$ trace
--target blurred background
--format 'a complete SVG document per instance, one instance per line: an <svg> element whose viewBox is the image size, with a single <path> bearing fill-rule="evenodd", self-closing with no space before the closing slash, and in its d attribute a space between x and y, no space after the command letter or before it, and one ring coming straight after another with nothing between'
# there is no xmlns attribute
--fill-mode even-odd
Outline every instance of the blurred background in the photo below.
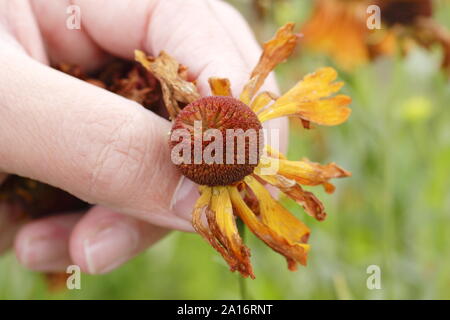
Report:
<svg viewBox="0 0 450 320"><path fill-rule="evenodd" d="M198 235L173 232L153 248L112 273L101 276L82 275L81 290L48 290L44 276L27 270L18 264L13 254L0 257L0 299L242 299L242 284L246 285L247 297L258 299L450 299L450 102L450 84L448 76L440 67L444 54L443 46L431 44L427 47L394 43L388 55L375 55L371 51L366 58L350 67L329 51L307 46L308 33L304 33L305 43L288 62L281 65L276 72L282 92L286 90L308 73L327 65L335 67L346 84L344 92L353 98L353 112L349 121L337 127L318 127L313 130L305 130L295 121L291 121L290 159L305 157L320 162L336 162L354 174L351 178L336 181L337 191L330 196L317 187L312 189L324 203L329 216L324 222L317 222L291 201L284 199L283 203L311 228L311 250L308 266L295 272L288 271L284 258L272 251L247 231L247 243L251 250L256 280L240 280L239 275L231 272L216 252ZM297 22L298 29L313 17L319 0L278 0L268 1L234 0L229 2L245 16L261 42L270 38L278 27L289 21ZM435 1L434 21L450 29L450 1ZM381 290L369 290L366 285L367 269L372 264L381 268ZM335 39L324 39L337 42L336 50L353 60L352 51ZM354 3L350 0L327 0L325 2Z"/></svg>

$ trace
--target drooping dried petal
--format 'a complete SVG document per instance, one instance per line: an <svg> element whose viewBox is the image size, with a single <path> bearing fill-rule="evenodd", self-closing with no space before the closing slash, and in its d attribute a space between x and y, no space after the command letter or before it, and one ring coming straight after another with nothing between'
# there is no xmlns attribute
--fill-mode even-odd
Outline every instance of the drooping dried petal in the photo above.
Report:
<svg viewBox="0 0 450 320"><path fill-rule="evenodd" d="M325 165L318 164L305 159L301 161L293 161L262 156L259 166L255 169L254 173L258 175L269 175L274 173L270 173L275 170L277 174L296 181L301 184L304 185L314 186L322 184L328 193L332 193L334 190L334 186L328 181L333 178L341 178L351 176L351 173L345 170L334 163L330 163Z"/></svg>
<svg viewBox="0 0 450 320"><path fill-rule="evenodd" d="M113 88L114 92L124 97L137 102L142 105L148 105L147 101L150 93L155 89L148 85L147 80L140 76L138 68L134 68L128 73L128 77L119 79L116 82Z"/></svg>
<svg viewBox="0 0 450 320"><path fill-rule="evenodd" d="M206 215L207 210L210 210L210 205L212 193L212 188L205 187L200 188L201 195L197 200L195 204L192 216L192 222L194 229L215 247L215 239L207 227L202 223L202 217Z"/></svg>
<svg viewBox="0 0 450 320"><path fill-rule="evenodd" d="M263 45L263 52L257 65L251 74L249 82L245 86L243 91L240 96L241 101L242 101L248 105L254 96L261 87L270 72L279 64L283 62L291 55L297 44L299 36L293 32L294 27L294 23L288 23L280 28L277 32L274 38L270 40Z"/></svg>
<svg viewBox="0 0 450 320"><path fill-rule="evenodd" d="M294 102L287 104L277 108L271 108L265 112L260 114L259 118L261 122L285 116L298 116L303 120L323 125L331 126L338 125L346 121L350 115L351 109L347 107L351 102L351 99L347 96L343 95L339 95L325 100L320 100L300 103Z"/></svg>
<svg viewBox="0 0 450 320"><path fill-rule="evenodd" d="M174 119L180 110L179 103L188 104L200 98L200 95L194 83L187 81L186 76L186 68L182 66L173 58L165 52L163 50L157 58L151 58L146 56L144 52L137 50L135 52L135 59L140 63L159 80L163 94L164 102L171 118Z"/></svg>
<svg viewBox="0 0 450 320"><path fill-rule="evenodd" d="M347 107L351 102L351 98L345 95L329 96L340 90L343 85L343 82L333 82L337 76L336 71L332 68L322 68L316 72L306 76L284 95L277 99L275 103L260 113L259 118L261 122L284 116L297 116L304 120L323 125L337 125L347 120L352 110Z"/></svg>
<svg viewBox="0 0 450 320"><path fill-rule="evenodd" d="M247 176L245 182L251 189L259 200L260 210L260 215L256 216L246 204L238 191L235 187L228 187L232 202L236 212L253 233L268 245L275 251L283 255L287 260L289 269L293 271L297 269L297 262L306 266L307 254L310 247L307 243L310 232L308 227L301 222L275 200L271 196L269 192L258 182L253 177Z"/></svg>
<svg viewBox="0 0 450 320"><path fill-rule="evenodd" d="M325 209L322 203L312 192L306 191L294 180L289 179L284 177L280 175L256 175L262 179L266 182L276 187L286 195L295 201L303 207L306 213L313 217L319 221L323 221L326 217Z"/></svg>
<svg viewBox="0 0 450 320"><path fill-rule="evenodd" d="M193 226L223 257L230 267L231 271L238 271L245 277L255 278L250 261L250 253L248 248L244 245L238 232L228 191L226 187L203 187L201 196L197 201L193 214ZM201 220L205 213L208 223L208 227L203 224Z"/></svg>
<svg viewBox="0 0 450 320"><path fill-rule="evenodd" d="M225 78L215 78L213 77L208 79L212 94L216 96L232 96L231 85L229 79Z"/></svg>

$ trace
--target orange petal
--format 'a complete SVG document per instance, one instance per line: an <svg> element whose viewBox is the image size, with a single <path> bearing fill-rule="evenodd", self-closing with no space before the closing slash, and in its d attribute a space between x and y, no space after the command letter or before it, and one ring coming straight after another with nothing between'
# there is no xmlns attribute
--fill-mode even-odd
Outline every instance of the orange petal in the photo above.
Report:
<svg viewBox="0 0 450 320"><path fill-rule="evenodd" d="M271 197L270 193L255 179L251 176L247 176L244 181L248 185L259 200L260 212L260 216L256 216L250 209L243 200L238 190L234 187L229 187L229 191L233 205L238 215L251 230L258 237L268 245L275 251L283 255L287 259L289 270L296 270L297 262L306 266L307 254L310 248L307 243L310 232L309 228L297 219L279 203Z"/></svg>
<svg viewBox="0 0 450 320"><path fill-rule="evenodd" d="M293 31L294 27L294 23L288 23L280 28L277 32L274 38L270 40L263 45L263 52L257 65L251 74L249 82L245 85L244 89L240 96L241 101L247 104L249 104L252 99L264 82L268 75L278 64L283 62L291 55L297 44L298 40L298 36Z"/></svg>
<svg viewBox="0 0 450 320"><path fill-rule="evenodd" d="M171 118L174 119L180 110L178 102L187 104L200 98L200 95L194 83L186 80L186 68L181 65L172 57L162 50L161 54L156 58L147 57L144 52L135 49L135 60L142 64L142 66L155 76L160 81L164 102Z"/></svg>
<svg viewBox="0 0 450 320"><path fill-rule="evenodd" d="M276 187L285 194L289 197L294 200L303 207L306 213L315 218L319 221L323 221L326 217L326 213L324 207L322 203L312 192L306 191L295 181L284 177L280 175L256 175L260 178L266 182Z"/></svg>
<svg viewBox="0 0 450 320"><path fill-rule="evenodd" d="M254 173L258 175L267 175L272 174L275 170L277 174L296 181L300 184L314 186L322 184L327 192L332 193L334 190L334 186L330 183L328 181L333 178L341 178L351 176L351 173L345 170L334 163L330 163L325 165L318 164L305 159L301 161L292 161L283 159L279 159L262 156L259 164L255 169ZM271 171L267 169L271 167Z"/></svg>
<svg viewBox="0 0 450 320"><path fill-rule="evenodd" d="M245 277L255 278L250 261L250 253L248 248L243 244L238 232L228 191L226 187L203 187L201 196L196 203L193 215L193 226L223 257L230 267L231 271L238 271ZM208 223L208 227L204 226L201 220L205 213Z"/></svg>
<svg viewBox="0 0 450 320"><path fill-rule="evenodd" d="M217 78L213 77L208 79L212 94L216 96L232 96L231 88L229 79L225 78Z"/></svg>
<svg viewBox="0 0 450 320"><path fill-rule="evenodd" d="M275 118L286 116L297 116L306 121L324 125L337 125L347 120L352 110L347 107L351 102L351 98L345 95L329 96L340 90L343 86L343 82L333 82L337 76L336 71L332 68L322 68L316 72L306 76L284 95L277 99L275 103L260 113L258 117L263 122Z"/></svg>

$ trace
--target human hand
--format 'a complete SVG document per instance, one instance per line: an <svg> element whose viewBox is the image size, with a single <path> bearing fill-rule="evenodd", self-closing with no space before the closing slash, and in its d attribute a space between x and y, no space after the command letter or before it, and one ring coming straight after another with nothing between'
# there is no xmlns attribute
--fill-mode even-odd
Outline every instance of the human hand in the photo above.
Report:
<svg viewBox="0 0 450 320"><path fill-rule="evenodd" d="M260 49L246 23L234 9L221 1L175 0L99 0L95 1L77 0L72 2L81 8L82 30L70 30L66 28L66 9L69 3L40 0L11 0L0 2L0 62L3 66L0 81L0 171L28 177L59 187L84 200L97 205L87 212L65 213L27 223L21 226L17 225L7 207L0 207L0 249L6 249L15 237L15 250L20 262L29 268L41 271L60 271L70 264L78 264L84 272L101 273L110 271L159 240L171 229L192 231L190 216L197 194L195 186L187 180L180 180L180 175L170 160L167 135L170 129L170 123L136 103L47 67L49 61L75 64L88 71L101 67L111 55L132 60L135 48L156 56L163 49L189 68L190 76L198 80L199 89L202 95L210 95L207 79L212 76L230 78L234 94L239 93L259 57ZM264 90L277 91L274 78L269 76ZM286 120L271 121L268 126L286 129ZM0 180L6 175L0 173Z"/></svg>

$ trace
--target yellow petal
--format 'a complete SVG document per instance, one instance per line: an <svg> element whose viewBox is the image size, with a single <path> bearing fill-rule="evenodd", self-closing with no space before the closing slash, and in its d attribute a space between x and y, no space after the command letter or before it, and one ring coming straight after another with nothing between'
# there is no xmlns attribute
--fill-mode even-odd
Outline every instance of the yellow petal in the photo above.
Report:
<svg viewBox="0 0 450 320"><path fill-rule="evenodd" d="M271 92L265 91L257 95L250 105L250 107L256 114L260 111L265 107L271 102L276 100L277 96Z"/></svg>
<svg viewBox="0 0 450 320"><path fill-rule="evenodd" d="M322 100L303 102L294 102L275 108L269 108L257 116L261 122L285 116L297 116L306 121L322 125L332 126L341 124L347 120L351 113L351 109L347 107L351 102L351 98L344 95L339 95L332 98Z"/></svg>
<svg viewBox="0 0 450 320"><path fill-rule="evenodd" d="M327 97L334 93L338 92L342 88L344 84L343 82L333 82L337 77L337 73L332 67L327 67L316 70L318 71L306 75L305 77L286 93L276 101L275 107L299 100L304 101L311 101Z"/></svg>
<svg viewBox="0 0 450 320"><path fill-rule="evenodd" d="M330 96L340 90L343 85L343 82L333 82L337 76L336 71L332 68L322 68L315 72L306 76L291 89L268 108L261 112L258 116L261 122L276 118L286 116L297 116L306 121L324 125L337 125L347 120L352 110L347 107L351 102L351 98L345 95L339 95L332 97Z"/></svg>
<svg viewBox="0 0 450 320"><path fill-rule="evenodd" d="M201 189L201 195L196 202L194 208L192 216L192 223L195 230L207 240L211 243L214 241L214 238L206 226L202 223L202 217L206 215L207 210L210 210L210 205L212 193L212 188L206 187Z"/></svg>
<svg viewBox="0 0 450 320"><path fill-rule="evenodd" d="M281 159L286 159L286 158L282 153L275 149L271 146L269 145L265 145L265 151L269 157Z"/></svg>
<svg viewBox="0 0 450 320"><path fill-rule="evenodd" d="M241 101L247 104L249 104L252 99L264 82L269 73L280 63L284 62L292 53L296 46L298 41L298 36L293 32L294 24L292 23L288 23L280 28L277 32L274 38L270 40L263 45L263 52L257 65L251 74L249 82L245 86L243 91L240 96Z"/></svg>
<svg viewBox="0 0 450 320"><path fill-rule="evenodd" d="M194 83L187 81L186 76L186 69L182 66L172 57L162 50L161 54L156 58L147 57L144 52L135 49L135 60L142 64L143 67L154 75L160 82L164 102L171 118L174 119L180 110L179 103L188 104L200 98L200 95Z"/></svg>
<svg viewBox="0 0 450 320"><path fill-rule="evenodd" d="M213 77L208 79L212 94L216 96L232 96L231 88L229 79L225 78L217 78Z"/></svg>
<svg viewBox="0 0 450 320"><path fill-rule="evenodd" d="M259 200L261 216L262 222L271 227L276 232L283 235L294 242L293 243L301 241L303 243L307 242L310 232L309 228L297 219L278 202L271 196L269 192L264 186L251 176L247 176L245 179L246 184L249 186L256 195Z"/></svg>
<svg viewBox="0 0 450 320"><path fill-rule="evenodd" d="M238 191L235 187L229 187L229 191L233 205L238 215L251 230L258 237L268 245L275 251L283 255L287 259L289 270L296 270L297 262L306 266L307 254L310 248L307 243L310 232L307 226L301 222L275 200L271 196L269 192L258 182L252 176L246 176L245 181L259 200L260 215L256 216L246 204Z"/></svg>
<svg viewBox="0 0 450 320"><path fill-rule="evenodd" d="M196 203L193 215L193 226L223 257L230 267L231 271L238 271L245 277L255 278L250 261L250 253L248 248L243 244L238 232L228 191L226 187L206 187L202 189L202 194ZM205 213L208 223L207 227L201 222L202 218Z"/></svg>
<svg viewBox="0 0 450 320"><path fill-rule="evenodd" d="M323 221L326 217L326 213L324 207L322 203L312 192L306 191L295 181L284 177L280 175L256 175L261 179L270 184L276 187L286 195L294 200L304 208L305 212L319 221Z"/></svg>
<svg viewBox="0 0 450 320"><path fill-rule="evenodd" d="M277 174L296 181L301 184L304 185L314 186L322 184L327 192L332 193L334 190L334 186L330 183L328 181L333 178L341 178L351 176L351 173L345 170L334 163L330 163L325 165L318 164L305 159L301 161L293 161L262 156L259 164L255 169L254 173L258 175L269 175L266 170L269 168L276 171Z"/></svg>

